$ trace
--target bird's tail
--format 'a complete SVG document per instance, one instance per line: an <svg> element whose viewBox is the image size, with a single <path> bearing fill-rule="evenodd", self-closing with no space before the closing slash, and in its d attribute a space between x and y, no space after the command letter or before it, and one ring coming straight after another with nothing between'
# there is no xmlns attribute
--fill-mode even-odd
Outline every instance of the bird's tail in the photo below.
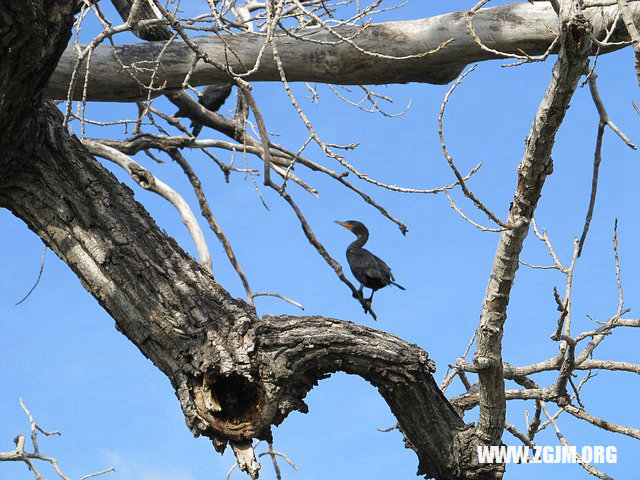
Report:
<svg viewBox="0 0 640 480"><path fill-rule="evenodd" d="M394 285L402 290L406 290L405 287L402 286L395 282L390 282Z"/></svg>

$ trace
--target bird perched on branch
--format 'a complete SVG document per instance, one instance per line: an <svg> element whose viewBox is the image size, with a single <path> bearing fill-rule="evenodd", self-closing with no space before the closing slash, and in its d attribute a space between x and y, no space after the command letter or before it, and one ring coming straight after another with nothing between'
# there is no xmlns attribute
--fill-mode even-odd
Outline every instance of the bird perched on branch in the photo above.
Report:
<svg viewBox="0 0 640 480"><path fill-rule="evenodd" d="M361 284L358 292L363 299L363 288L366 287L372 289L371 296L364 301L371 303L375 291L389 285L394 285L402 290L406 289L397 283L396 283L391 270L384 261L379 258L366 249L362 248L367 241L369 236L368 230L363 223L351 220L346 222L334 221L338 224L348 229L357 236L357 239L349 245L346 252L346 256L353 275Z"/></svg>
<svg viewBox="0 0 640 480"><path fill-rule="evenodd" d="M208 85L203 91L201 96L198 101L202 106L213 112L218 111L221 106L225 103L231 92L233 84L229 83L222 84L218 84ZM192 121L191 125L193 137L197 137L202 128L202 125L196 122ZM180 110L174 114L174 117L185 117L186 114Z"/></svg>

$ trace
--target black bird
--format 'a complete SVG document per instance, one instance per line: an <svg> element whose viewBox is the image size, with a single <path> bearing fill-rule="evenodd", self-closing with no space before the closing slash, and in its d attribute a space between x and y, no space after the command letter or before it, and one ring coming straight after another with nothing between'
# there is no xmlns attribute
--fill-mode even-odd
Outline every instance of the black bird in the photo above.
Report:
<svg viewBox="0 0 640 480"><path fill-rule="evenodd" d="M222 84L218 84L208 85L204 90L198 102L199 103L210 111L215 112L223 105L230 94L233 86L231 83L226 83ZM197 137L202 128L201 124L192 121L191 125L193 137ZM174 114L174 117L182 117L187 116L180 110Z"/></svg>
<svg viewBox="0 0 640 480"><path fill-rule="evenodd" d="M391 270L384 261L379 258L366 249L362 248L367 241L369 236L369 232L365 225L357 221L350 220L346 222L334 221L338 224L352 231L358 237L355 241L349 245L346 252L346 256L353 275L361 284L358 292L363 298L363 288L366 287L372 289L372 295L365 301L370 303L376 290L380 289L388 285L393 285L405 291L405 288L396 283Z"/></svg>

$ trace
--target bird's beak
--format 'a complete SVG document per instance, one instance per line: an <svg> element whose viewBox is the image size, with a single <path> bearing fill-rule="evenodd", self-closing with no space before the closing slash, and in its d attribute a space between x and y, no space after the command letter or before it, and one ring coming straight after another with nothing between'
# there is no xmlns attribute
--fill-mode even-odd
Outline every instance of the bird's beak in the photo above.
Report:
<svg viewBox="0 0 640 480"><path fill-rule="evenodd" d="M335 221L333 222L344 227L350 230L352 230L352 228L351 224L343 222L337 221Z"/></svg>

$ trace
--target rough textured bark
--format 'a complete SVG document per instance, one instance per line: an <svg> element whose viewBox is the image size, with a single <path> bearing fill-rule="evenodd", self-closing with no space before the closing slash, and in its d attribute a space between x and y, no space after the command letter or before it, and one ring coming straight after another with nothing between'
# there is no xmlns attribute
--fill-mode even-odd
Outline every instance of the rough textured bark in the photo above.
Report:
<svg viewBox="0 0 640 480"><path fill-rule="evenodd" d="M230 441L242 445L252 438L270 438L270 427L281 422L294 409L305 411L304 396L321 379L338 370L359 375L377 387L396 416L410 446L417 452L420 472L441 479L494 478L495 467L486 472L478 469L459 436L473 428L465 425L438 388L432 377L434 366L422 349L383 332L339 320L316 317L257 317L253 308L228 294L211 275L158 228L144 208L132 198L134 193L103 168L61 124L61 114L54 105L40 99L47 77L70 34L72 11L65 2L47 4L30 0L11 10L0 6L4 18L11 17L20 45L26 45L47 26L47 42L28 51L37 61L19 62L3 51L7 61L2 68L2 91L20 92L24 99L3 97L1 125L13 134L0 137L0 205L22 219L76 274L84 286L113 317L117 327L169 378L179 399L189 428L196 435L208 435L220 451ZM37 86L25 87L22 83L34 78Z"/></svg>
<svg viewBox="0 0 640 480"><path fill-rule="evenodd" d="M3 3L1 7L3 16L0 22L0 126L3 137L21 139L24 133L20 128L14 129L15 125L20 127L23 113L32 110L39 103L42 89L47 84L59 58L66 47L71 34L73 6L74 2L62 1L26 0L22 2Z"/></svg>
<svg viewBox="0 0 640 480"><path fill-rule="evenodd" d="M499 478L504 470L498 465L477 466L476 443L498 444L504 424L505 398L501 356L502 328L521 248L546 176L550 173L552 144L589 53L589 22L582 19L562 24L563 41L553 79L536 118L519 171L518 185L508 222L515 227L501 236L482 314L474 363L481 381L479 429L464 424L433 381L433 365L424 351L391 335L340 320L317 317L257 317L252 307L234 298L157 226L127 187L118 183L61 125L59 110L41 99L47 82L70 36L74 2L27 0L0 6L0 93L0 150L0 205L15 213L70 266L87 289L113 317L117 327L171 380L192 433L210 437L219 451L230 441L244 446L252 438L270 438L270 426L280 424L292 410L306 411L304 396L319 380L338 370L361 376L377 388L396 416L408 444L419 458L419 472L440 479ZM462 12L432 19L373 27L357 37L379 47L381 36L393 55L424 52L459 34L450 47L430 56L388 63L362 56L354 62L353 47L305 45L311 52L284 42L280 51L291 79L340 83L422 82L448 82L467 62L495 57L470 40ZM473 20L480 36L488 28L487 46L510 51L523 47L529 54L542 53L553 40L543 20L533 14L552 10L544 3L513 5L479 12ZM140 96L139 87L131 88L128 75L118 75L122 83L91 82L89 99L120 100ZM122 55L131 60L148 60L159 47L157 43L123 48ZM181 83L189 59L178 44L165 59L177 65L174 75ZM213 70L202 68L192 77L195 84L221 80ZM277 71L267 58L255 79L276 79ZM92 65L110 71L109 54L96 52ZM63 77L56 77L45 93L55 98ZM240 36L249 54L258 47L257 40ZM598 34L611 18L593 16ZM213 54L221 48L208 39L201 44ZM62 64L57 74L69 73L68 65ZM292 59L308 58L297 67ZM526 30L531 36L524 38L518 32ZM494 28L505 24L510 32Z"/></svg>
<svg viewBox="0 0 640 480"><path fill-rule="evenodd" d="M551 155L556 133L562 122L580 78L587 71L590 42L590 25L582 15L567 16L562 25L562 46L552 74L552 80L538 110L531 130L526 140L525 154L518 168L518 182L507 222L515 227L502 233L496 252L480 320L474 364L478 372L480 383L480 412L477 435L482 442L489 445L499 445L504 427L506 408L502 358L501 354L503 326L506 319L510 293L519 264L519 256L546 178L553 170Z"/></svg>
<svg viewBox="0 0 640 480"><path fill-rule="evenodd" d="M77 139L70 138L60 124L55 107L46 104L35 112L27 134L32 140L10 148L8 157L16 167L4 176L0 191L0 204L22 219L72 268L85 287L115 319L116 325L171 381L193 434L210 436L219 449L229 440L239 442L252 438L270 438L270 426L280 424L291 410L307 410L302 398L321 379L338 370L361 376L378 388L398 420L406 438L419 457L421 472L442 479L469 478L471 466L459 463L456 435L467 428L432 380L433 365L423 350L386 333L344 321L317 317L269 317L259 320L251 306L232 297L193 259L157 227L142 206L133 200L132 193L91 157Z"/></svg>
<svg viewBox="0 0 640 480"><path fill-rule="evenodd" d="M473 39L466 24L467 14L463 11L417 20L372 25L355 37L354 42L365 50L386 55L415 57L403 59L387 59L365 55L323 30L308 34L311 39L332 43L328 45L304 42L283 34L278 50L288 80L341 84L374 84L420 82L443 84L452 81L467 64L502 57L482 49ZM544 54L555 38L553 31L559 31L558 17L548 2L524 2L480 10L473 16L473 26L480 39L489 47L503 52L535 55ZM120 64L113 55L111 46L105 45L97 48L92 55L90 80L87 92L87 100L106 101L145 100L148 94L129 74L123 73ZM264 37L248 34L239 34L231 36L194 37L194 42L212 58L222 63L227 59L234 72L241 73L255 64ZM156 78L156 87L167 81L167 89L179 88L192 64L194 54L184 42L173 41L162 56ZM76 64L77 57L72 48L67 48L46 90L46 97L53 99L66 99L72 72ZM148 43L118 46L118 54L126 65L134 64L149 67L149 59L156 58L165 42ZM587 15L596 38L603 38L616 17L616 6L587 9ZM190 83L195 86L228 81L227 73L201 61L190 78ZM247 78L253 81L280 81L277 66L268 47L256 72ZM139 80L148 85L151 72L150 67L147 72L135 71ZM629 5L633 16L640 21L640 5L634 3ZM419 56L450 40L454 40L433 54ZM346 37L353 36L355 29L336 29ZM73 94L75 99L82 99L81 81ZM626 33L622 27L620 34L611 37L619 41ZM84 66L80 71L84 78Z"/></svg>

